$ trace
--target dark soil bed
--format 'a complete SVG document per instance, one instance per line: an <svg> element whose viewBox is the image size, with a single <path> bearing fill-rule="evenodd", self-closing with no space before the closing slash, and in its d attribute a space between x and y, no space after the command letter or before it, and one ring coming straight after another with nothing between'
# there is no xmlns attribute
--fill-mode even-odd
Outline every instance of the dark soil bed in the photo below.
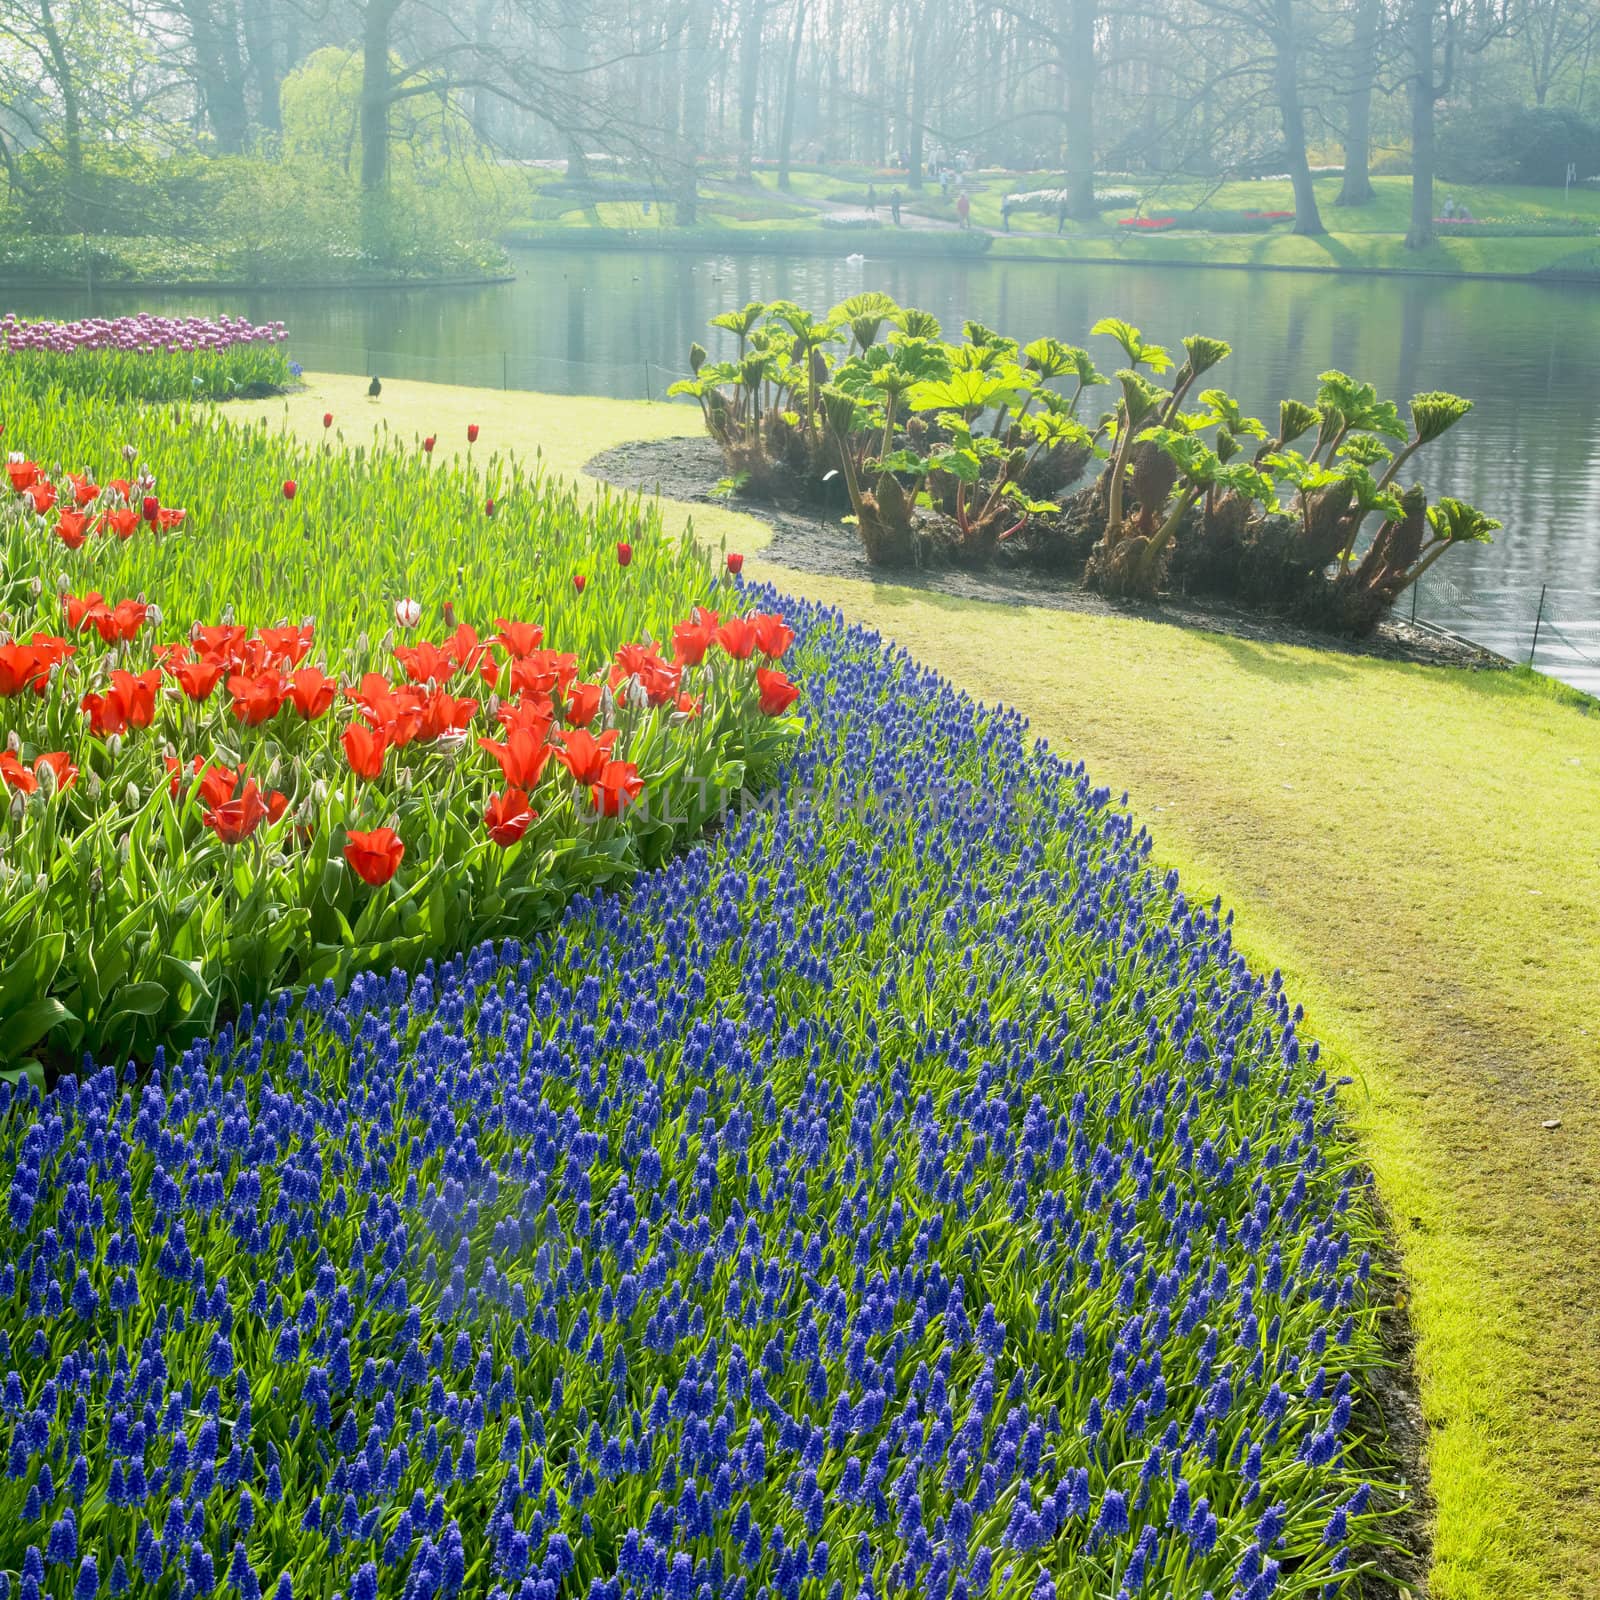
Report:
<svg viewBox="0 0 1600 1600"><path fill-rule="evenodd" d="M1086 590L1070 579L1032 572L935 569L886 571L867 562L853 527L842 522L849 505L824 510L805 501L716 500L710 490L725 475L720 451L710 439L675 438L622 444L595 456L585 467L590 474L620 488L690 502L723 503L761 518L774 528L775 538L764 554L793 570L926 590L1001 604L1027 605L1106 615L1125 615L1216 632L1264 643L1287 644L1417 663L1503 670L1508 664L1492 652L1442 631L1400 618L1387 619L1367 638L1352 638L1309 629L1289 619L1235 607L1213 599L1172 594L1150 604L1111 601Z"/></svg>

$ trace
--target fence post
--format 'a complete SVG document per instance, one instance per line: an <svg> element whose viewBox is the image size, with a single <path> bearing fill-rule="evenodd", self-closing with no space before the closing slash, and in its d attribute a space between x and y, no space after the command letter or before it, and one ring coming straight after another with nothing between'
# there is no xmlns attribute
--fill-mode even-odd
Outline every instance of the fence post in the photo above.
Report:
<svg viewBox="0 0 1600 1600"><path fill-rule="evenodd" d="M507 351L502 350L502 365L503 391L508 391L509 387L509 356Z"/></svg>
<svg viewBox="0 0 1600 1600"><path fill-rule="evenodd" d="M1414 625L1417 621L1418 607L1418 598L1420 587L1420 577L1412 583L1413 597L1411 611L1411 621Z"/></svg>
<svg viewBox="0 0 1600 1600"><path fill-rule="evenodd" d="M647 402L651 402L653 398L651 390L650 371L650 363L647 357L644 361L644 371L646 395Z"/></svg>
<svg viewBox="0 0 1600 1600"><path fill-rule="evenodd" d="M1528 663L1529 667L1533 667L1542 617L1542 613L1547 591L1547 585L1542 585L1539 605L1537 613Z"/></svg>

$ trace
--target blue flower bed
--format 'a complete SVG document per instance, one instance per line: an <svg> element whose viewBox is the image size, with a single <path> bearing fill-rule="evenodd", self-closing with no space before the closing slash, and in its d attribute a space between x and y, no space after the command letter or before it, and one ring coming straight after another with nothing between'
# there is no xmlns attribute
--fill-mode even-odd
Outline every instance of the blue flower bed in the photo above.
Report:
<svg viewBox="0 0 1600 1600"><path fill-rule="evenodd" d="M811 734L773 797L621 895L578 902L556 934L252 1015L136 1085L107 1070L9 1104L0 1143L9 1245L0 1274L0 1561L12 1595L341 1596L738 1600L1339 1594L1353 1589L1375 1535L1354 1402L1378 1347L1367 1197L1327 1083L1280 987L1247 971L1217 906L1193 904L1148 865L1149 838L1085 774L834 614L790 603Z"/></svg>

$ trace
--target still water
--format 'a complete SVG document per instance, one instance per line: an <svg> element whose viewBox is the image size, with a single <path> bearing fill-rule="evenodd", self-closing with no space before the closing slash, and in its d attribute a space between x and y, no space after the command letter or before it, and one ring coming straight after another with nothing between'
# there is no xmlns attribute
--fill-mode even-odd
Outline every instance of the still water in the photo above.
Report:
<svg viewBox="0 0 1600 1600"><path fill-rule="evenodd" d="M111 314L137 308L227 311L288 322L291 352L308 367L560 392L657 397L684 368L693 339L716 347L706 321L729 305L785 297L821 310L862 289L879 289L938 315L951 335L969 317L1025 340L1047 334L1080 344L1098 317L1118 314L1169 345L1191 331L1225 338L1236 352L1214 377L1265 421L1274 421L1281 396L1313 397L1319 372L1338 366L1401 398L1422 390L1451 389L1476 399L1474 414L1418 460L1431 489L1469 499L1506 523L1493 545L1452 552L1424 580L1418 613L1526 661L1544 593L1536 660L1542 669L1600 691L1600 290L1572 286L1023 263L968 263L538 251L518 254L516 282L487 288L189 295L95 294L93 310ZM9 305L26 314L80 315L90 308L85 290L12 295ZM1102 370L1112 370L1115 346L1092 340Z"/></svg>

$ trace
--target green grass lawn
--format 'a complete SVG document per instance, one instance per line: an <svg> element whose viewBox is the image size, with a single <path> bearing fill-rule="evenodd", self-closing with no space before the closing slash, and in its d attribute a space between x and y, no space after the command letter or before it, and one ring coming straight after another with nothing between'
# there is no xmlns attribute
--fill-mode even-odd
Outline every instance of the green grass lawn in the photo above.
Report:
<svg viewBox="0 0 1600 1600"><path fill-rule="evenodd" d="M1415 1326L1436 1521L1431 1592L1442 1600L1559 1596L1589 1600L1600 1591L1600 1204L1600 991L1594 967L1600 925L1600 717L1541 679L1404 665L1213 635L1137 620L998 607L915 591L798 574L757 557L745 569L875 626L976 695L1020 708L1055 748L1084 757L1097 782L1128 789L1163 861L1181 868L1193 893L1219 892L1237 910L1241 945L1261 968L1280 967L1340 1070L1356 1078L1344 1104L1361 1131L1401 1248ZM381 402L366 402L363 379L315 377L305 393L249 407L318 439L325 408L354 443L373 425L453 441L476 419L489 439L576 474L592 453L623 440L698 434L699 415L685 407L386 383ZM749 552L766 542L764 526L739 512L693 508L698 536Z"/></svg>
<svg viewBox="0 0 1600 1600"><path fill-rule="evenodd" d="M1409 177L1375 177L1376 199L1364 208L1336 207L1340 178L1318 179L1318 197L1328 234L1316 239L1297 238L1285 224L1265 233L1231 234L1178 231L1168 234L1134 234L1115 225L1122 212L1108 211L1099 224L1068 223L1059 237L1052 217L1032 213L1013 216L1011 233L996 236L990 254L996 259L1050 259L1327 270L1527 275L1538 273L1600 274L1600 187L1576 185L1568 196L1559 188L1440 184L1438 206L1450 195L1480 220L1508 223L1574 220L1594 225L1597 237L1451 237L1417 253L1404 248L1410 202ZM796 168L788 195L778 192L774 172L758 172L752 185L735 185L727 173L703 180L701 219L704 224L762 231L820 231L820 212L804 202L864 205L868 179ZM1141 188L1146 216L1177 212L1201 204L1222 210L1292 210L1292 189L1287 181L1233 182L1215 190L1191 180L1135 183L1108 179L1105 186ZM534 220L565 228L671 228L673 212L626 201L550 212L553 202L543 202ZM1060 173L972 174L966 182L975 227L999 230L1005 194L1060 185ZM943 201L934 183L917 196L901 184L907 213L954 223L954 195ZM887 198L895 183L876 179L881 211L887 221ZM849 233L840 232L841 252L860 246Z"/></svg>

